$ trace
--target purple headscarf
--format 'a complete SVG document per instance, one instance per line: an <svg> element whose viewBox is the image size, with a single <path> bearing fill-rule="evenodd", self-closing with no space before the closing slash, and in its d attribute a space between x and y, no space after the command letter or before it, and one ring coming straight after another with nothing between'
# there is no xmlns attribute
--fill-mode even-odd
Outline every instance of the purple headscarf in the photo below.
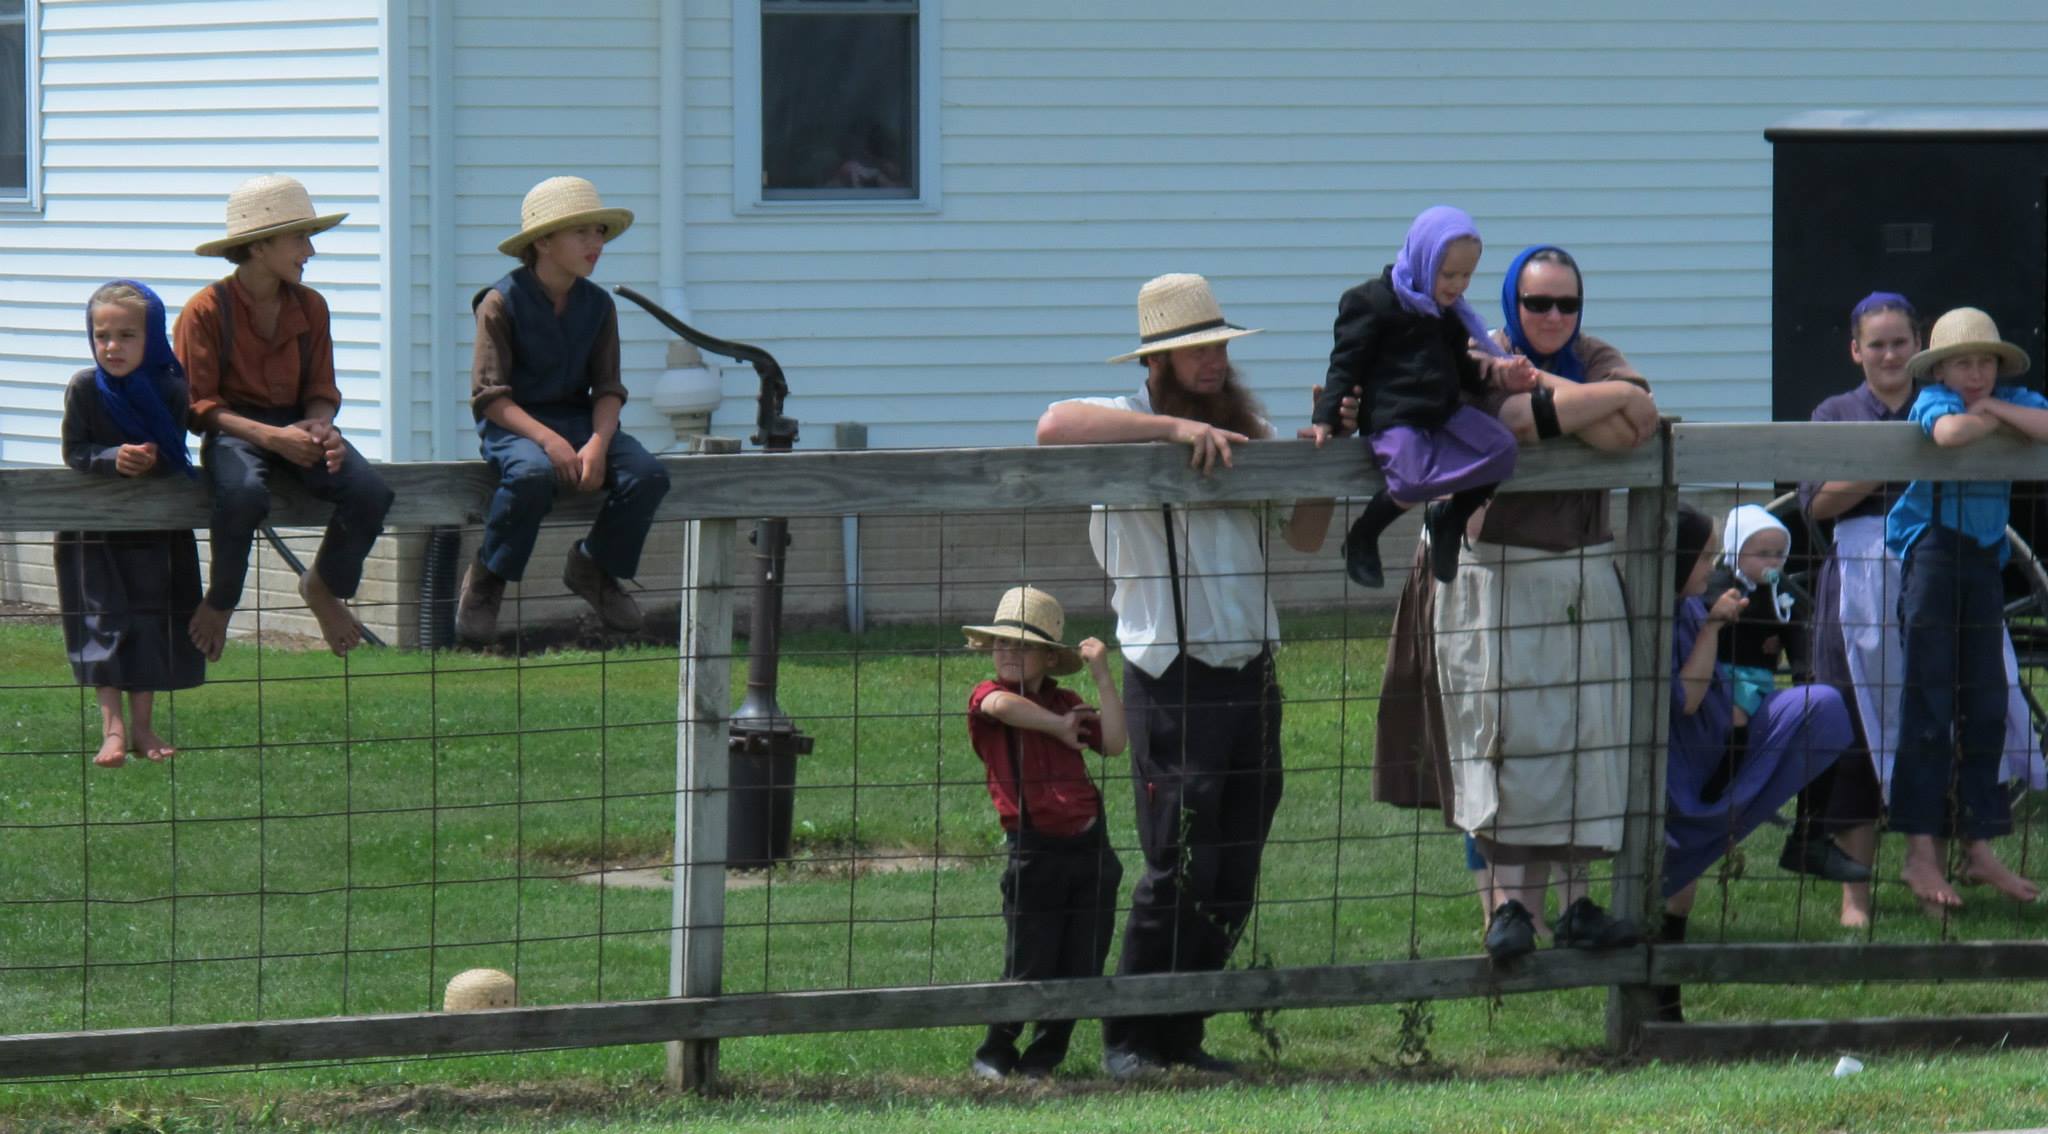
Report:
<svg viewBox="0 0 2048 1134"><path fill-rule="evenodd" d="M1856 304L1850 315L1852 337L1859 335L1861 322L1869 315L1888 310L1894 310L1903 313L1911 323L1917 320L1917 313L1907 297L1897 293L1874 291Z"/></svg>
<svg viewBox="0 0 2048 1134"><path fill-rule="evenodd" d="M1446 313L1435 300L1434 285L1450 244L1460 239L1480 240L1474 222L1462 209L1439 205L1425 210L1413 221L1391 273L1392 284L1402 308L1415 314L1443 317ZM1449 310L1467 330L1473 341L1489 354L1504 358L1507 353L1493 342L1484 321L1462 296Z"/></svg>

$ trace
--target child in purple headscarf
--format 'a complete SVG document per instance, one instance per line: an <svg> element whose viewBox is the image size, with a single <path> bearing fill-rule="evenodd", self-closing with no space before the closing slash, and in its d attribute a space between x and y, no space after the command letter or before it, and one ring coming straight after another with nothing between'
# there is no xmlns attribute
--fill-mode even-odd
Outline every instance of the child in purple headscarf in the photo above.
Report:
<svg viewBox="0 0 2048 1134"><path fill-rule="evenodd" d="M1363 587L1384 585L1378 539L1387 526L1413 505L1447 495L1449 503L1431 509L1428 517L1433 575L1445 583L1454 578L1466 523L1513 471L1517 442L1509 428L1464 400L1483 391L1485 376L1474 350L1498 360L1488 367L1496 381L1525 384L1533 375L1528 360L1509 356L1492 341L1482 320L1463 298L1483 249L1472 219L1460 209L1436 205L1413 221L1397 261L1376 278L1349 289L1341 298L1329 368L1313 420L1317 444L1341 430L1339 411L1342 400L1357 390L1359 423L1387 486L1372 497L1347 534L1343 549L1347 573Z"/></svg>
<svg viewBox="0 0 2048 1134"><path fill-rule="evenodd" d="M134 750L157 762L175 751L153 728L154 693L193 687L204 681L205 659L183 631L200 599L197 545L190 529L160 531L58 532L55 541L55 564L67 653L78 683L95 686L104 729L95 764L115 768ZM135 281L117 280L98 289L88 301L87 322L95 366L76 373L66 389L61 448L67 464L80 472L126 477L196 475L187 451L183 424L189 399L186 380L166 334L164 306L153 290ZM125 692L129 716L124 723L121 701Z"/></svg>

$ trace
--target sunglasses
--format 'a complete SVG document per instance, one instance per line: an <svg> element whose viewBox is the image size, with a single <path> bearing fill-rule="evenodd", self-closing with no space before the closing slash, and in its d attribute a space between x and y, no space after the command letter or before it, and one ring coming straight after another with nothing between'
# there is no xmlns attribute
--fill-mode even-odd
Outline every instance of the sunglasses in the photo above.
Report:
<svg viewBox="0 0 2048 1134"><path fill-rule="evenodd" d="M1566 315L1574 315L1580 312L1583 302L1581 297L1573 296L1520 295L1517 299L1522 307L1535 314L1548 314L1553 308Z"/></svg>

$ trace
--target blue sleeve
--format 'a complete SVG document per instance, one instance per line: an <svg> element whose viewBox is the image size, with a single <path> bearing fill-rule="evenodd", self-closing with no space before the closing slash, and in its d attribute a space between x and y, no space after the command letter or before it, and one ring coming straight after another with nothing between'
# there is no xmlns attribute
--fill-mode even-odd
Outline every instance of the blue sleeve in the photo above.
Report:
<svg viewBox="0 0 2048 1134"><path fill-rule="evenodd" d="M2018 386L1996 388L1995 396L2023 408L2036 409L2048 409L2048 398L2031 388Z"/></svg>
<svg viewBox="0 0 2048 1134"><path fill-rule="evenodd" d="M1963 412L1962 398L1944 386L1934 385L1923 389L1916 399L1909 413L1909 420L1920 426L1925 435L1932 437L1935 422L1942 417Z"/></svg>

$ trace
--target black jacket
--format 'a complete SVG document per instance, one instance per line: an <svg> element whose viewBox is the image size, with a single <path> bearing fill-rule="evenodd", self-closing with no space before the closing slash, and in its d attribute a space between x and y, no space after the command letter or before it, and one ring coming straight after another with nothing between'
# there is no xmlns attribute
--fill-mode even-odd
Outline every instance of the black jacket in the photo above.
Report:
<svg viewBox="0 0 2048 1134"><path fill-rule="evenodd" d="M1377 433L1398 425L1440 428L1461 403L1461 391L1477 396L1484 391L1478 364L1468 355L1468 332L1457 319L1415 314L1402 308L1391 284L1391 265L1380 276L1347 290L1340 300L1329 367L1313 421L1337 427L1339 402L1356 386L1361 390L1360 425L1366 433Z"/></svg>
<svg viewBox="0 0 2048 1134"><path fill-rule="evenodd" d="M1788 620L1781 622L1773 609L1770 587L1748 588L1726 564L1718 565L1709 575L1703 601L1709 605L1730 587L1743 592L1750 602L1737 621L1722 627L1718 658L1724 663L1777 670L1782 656L1788 660L1795 680L1806 680L1812 672L1807 629L1812 613L1807 602L1796 597ZM1795 593L1781 586L1781 593Z"/></svg>

